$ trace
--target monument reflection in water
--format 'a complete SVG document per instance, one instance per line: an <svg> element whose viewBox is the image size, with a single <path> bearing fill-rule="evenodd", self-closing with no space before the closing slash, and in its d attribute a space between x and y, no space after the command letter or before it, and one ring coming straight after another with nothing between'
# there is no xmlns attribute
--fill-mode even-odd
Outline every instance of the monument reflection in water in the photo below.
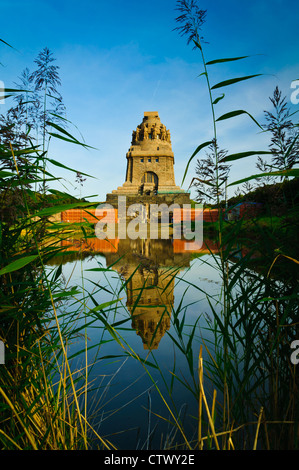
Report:
<svg viewBox="0 0 299 470"><path fill-rule="evenodd" d="M107 265L111 265L116 261L118 256L123 256L120 266L117 262L114 267L127 282L127 307L132 317L132 326L141 338L145 349L157 349L161 339L170 326L170 319L174 301L174 290L175 276L180 270L189 266L190 254L174 253L171 240L132 240L120 240L117 254L112 253L106 254Z"/></svg>
<svg viewBox="0 0 299 470"><path fill-rule="evenodd" d="M142 339L144 349L157 349L162 338L170 327L171 315L174 303L174 290L176 274L189 267L192 253L196 252L207 253L218 249L212 241L206 241L200 248L194 243L182 240L162 239L153 240L149 239L125 239L103 240L96 238L89 239L69 239L61 242L65 252L74 252L86 256L97 253L105 256L107 268L109 266L119 274L126 285L126 291L127 297L126 306L132 317L132 327ZM186 246L188 242L188 250Z"/></svg>

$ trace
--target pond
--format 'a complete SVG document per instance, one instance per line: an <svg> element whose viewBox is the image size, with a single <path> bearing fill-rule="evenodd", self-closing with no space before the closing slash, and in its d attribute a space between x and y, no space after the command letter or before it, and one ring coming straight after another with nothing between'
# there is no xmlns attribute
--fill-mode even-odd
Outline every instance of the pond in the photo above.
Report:
<svg viewBox="0 0 299 470"><path fill-rule="evenodd" d="M213 343L212 333L207 329L210 309L207 296L218 299L221 288L221 278L216 268L217 256L217 245L211 240L205 239L204 248L179 240L101 240L95 238L85 241L73 239L62 242L64 250L70 253L63 257L63 275L67 286L80 286L81 290L75 297L81 308L78 313L76 306L76 325L83 328L81 335L69 347L69 356L75 355L72 367L85 372L85 333L87 337L88 356L90 392L88 402L90 421L97 433L111 442L119 449L161 449L165 446L184 443L184 438L173 420L181 420L184 431L189 441L197 434L198 401L194 383L198 383L197 374L199 349L203 344L203 358L207 355L204 344L211 348ZM63 306L63 312L73 318L74 302ZM114 327L111 331L104 326L103 321Z"/></svg>
<svg viewBox="0 0 299 470"><path fill-rule="evenodd" d="M63 257L58 256L54 264L61 264L65 287L78 289L60 308L61 320L65 329L76 329L76 334L68 344L68 356L78 377L83 377L78 385L84 392L86 368L88 372L89 392L87 406L88 421L99 436L107 440L118 449L131 450L172 448L198 442L199 390L198 365L202 353L204 373L204 391L210 409L217 392L217 407L225 403L229 410L227 426L236 419L241 429L251 421L244 443L250 436L249 449L253 445L259 413L263 406L271 422L273 406L271 389L275 370L279 370L279 407L275 409L280 410L292 402L292 389L286 386L289 380L289 341L294 337L295 299L290 295L278 305L276 299L283 286L282 282L264 275L255 253L237 243L226 262L229 275L232 280L229 297L232 302L228 316L223 314L223 302L221 298L223 287L217 244L212 237L205 236L202 246L194 242L171 239L117 239L109 240L73 238L62 241ZM288 325L282 324L284 331L281 338L275 335L278 307L283 323L289 311ZM225 375L228 388L224 397L222 380ZM223 426L220 410L218 429L230 429ZM103 444L96 438L94 448ZM255 266L248 263L248 253ZM274 349L276 338L281 342ZM286 283L284 289L291 289ZM208 423L203 431L207 433Z"/></svg>

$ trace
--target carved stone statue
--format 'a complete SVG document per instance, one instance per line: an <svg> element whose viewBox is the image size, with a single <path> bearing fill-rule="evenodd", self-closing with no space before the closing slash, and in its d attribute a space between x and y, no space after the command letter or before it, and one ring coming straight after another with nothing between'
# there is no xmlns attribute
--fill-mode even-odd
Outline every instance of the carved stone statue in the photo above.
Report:
<svg viewBox="0 0 299 470"><path fill-rule="evenodd" d="M152 129L152 138L155 139L157 138L157 132L156 125L155 123Z"/></svg>
<svg viewBox="0 0 299 470"><path fill-rule="evenodd" d="M148 129L145 125L143 131L143 136L145 140L148 139Z"/></svg>

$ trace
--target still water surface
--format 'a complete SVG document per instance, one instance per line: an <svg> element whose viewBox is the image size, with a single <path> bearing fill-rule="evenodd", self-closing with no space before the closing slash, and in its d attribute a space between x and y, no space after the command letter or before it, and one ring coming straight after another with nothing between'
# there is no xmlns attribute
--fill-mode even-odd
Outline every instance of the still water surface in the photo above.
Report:
<svg viewBox="0 0 299 470"><path fill-rule="evenodd" d="M107 438L119 449L161 449L170 442L180 444L183 440L181 434L170 425L168 420L173 421L163 399L181 416L188 439L196 438L197 426L198 402L188 387L194 390L190 369L194 371L196 381L199 348L203 344L203 358L207 358L205 343L211 351L213 347L213 335L208 328L207 318L212 319L207 294L217 301L221 290L221 279L217 268L217 248L211 240L205 240L205 249L193 245L191 251L182 240L113 240L109 242L91 238L87 244L72 240L63 243L71 255L64 258L63 274L68 285L79 285L84 293L77 299L85 299L77 323L83 326L96 317L88 312L97 305L119 299L116 303L104 308L106 321L117 326L113 332L118 335L119 343L114 339L99 319L87 326L88 348L88 363L94 364L89 370L88 380L90 384L89 412L92 425L100 435ZM193 364L179 348L182 339L186 348L193 327L192 355ZM84 349L85 339L82 335L70 347L70 355ZM85 367L85 353L74 358L73 368ZM157 367L148 366L146 371L141 360L145 360ZM70 301L66 308L72 313L74 305ZM76 256L76 251L85 253L85 257ZM207 393L213 390L206 381ZM140 356L140 361L126 353ZM181 338L177 331L182 324Z"/></svg>

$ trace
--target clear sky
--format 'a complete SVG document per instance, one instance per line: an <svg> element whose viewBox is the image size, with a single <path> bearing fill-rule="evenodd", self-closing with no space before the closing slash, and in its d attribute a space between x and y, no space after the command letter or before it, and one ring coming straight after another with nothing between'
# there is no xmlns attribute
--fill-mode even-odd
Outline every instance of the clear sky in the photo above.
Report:
<svg viewBox="0 0 299 470"><path fill-rule="evenodd" d="M180 185L187 161L199 144L213 138L212 121L205 78L198 76L203 70L199 54L175 30L176 0L108 0L59 0L1 0L1 38L16 48L16 51L0 43L0 79L8 87L12 87L24 68L34 69L34 58L46 46L54 53L62 82L60 89L67 109L67 118L78 127L86 142L98 150L89 150L53 139L50 149L50 156L78 170L93 175L96 179L87 179L82 190L82 196L97 195L96 200L103 201L107 193L123 184L126 170L126 153L130 145L132 132L142 120L144 111L158 111L162 122L170 129L175 160L176 184ZM226 0L204 0L198 4L208 12L202 31L205 40L204 49L207 60L248 55L248 59L210 67L212 85L229 78L252 74L263 75L215 92L215 98L225 91L225 99L218 103L216 109L217 116L236 109L245 109L260 122L264 122L263 111L271 108L269 98L277 84L287 98L292 111L298 111L299 105L291 103L291 82L299 78L298 53L298 35L299 5L296 0L254 0L248 1ZM268 139L248 117L244 116L218 123L219 146L231 153L253 150L267 150ZM233 164L229 181L234 181L256 172L254 156ZM56 171L66 178L66 186L71 193L76 195L74 174ZM187 188L194 174L195 160L183 186ZM8 99L0 107L0 113L4 112L10 104ZM69 131L81 138L75 128L69 127Z"/></svg>

